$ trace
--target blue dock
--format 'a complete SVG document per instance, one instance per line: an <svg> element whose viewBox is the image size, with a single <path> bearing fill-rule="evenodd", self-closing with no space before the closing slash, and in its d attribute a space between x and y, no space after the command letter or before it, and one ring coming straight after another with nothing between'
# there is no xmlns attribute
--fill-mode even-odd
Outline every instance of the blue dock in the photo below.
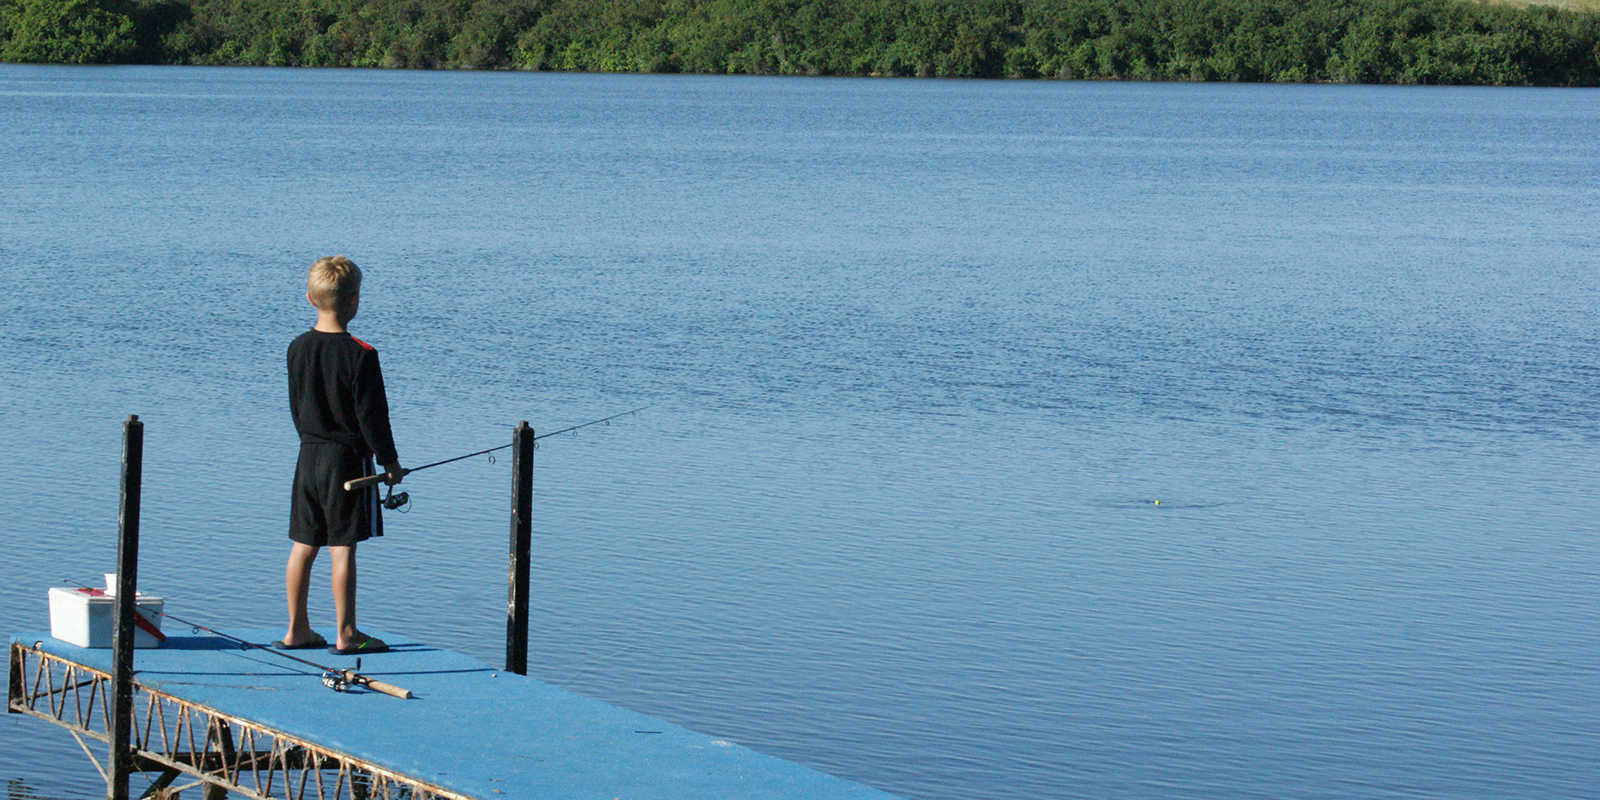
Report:
<svg viewBox="0 0 1600 800"><path fill-rule="evenodd" d="M811 799L894 800L889 794L489 666L459 654L379 633L394 650L362 658L360 674L410 690L416 696L406 701L357 687L342 693L325 688L318 670L211 635L169 636L160 648L135 651L133 743L139 770L160 773L145 796L201 785L208 799L232 792L265 800L409 798L492 800L657 800ZM79 648L42 634L12 635L8 711L40 717L72 730L74 737L107 741L112 650ZM357 659L310 651L295 654L334 668L355 668ZM229 631L252 642L270 642L280 631Z"/></svg>

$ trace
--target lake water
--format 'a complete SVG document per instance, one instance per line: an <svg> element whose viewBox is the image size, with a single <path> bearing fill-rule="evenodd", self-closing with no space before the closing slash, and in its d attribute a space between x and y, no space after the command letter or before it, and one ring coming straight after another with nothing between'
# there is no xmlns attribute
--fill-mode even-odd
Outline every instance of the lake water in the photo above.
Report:
<svg viewBox="0 0 1600 800"><path fill-rule="evenodd" d="M130 413L146 420L142 588L215 627L279 625L289 482L296 444L284 397L283 347L314 320L300 293L312 258L345 252L365 268L364 303L352 329L382 351L402 459L411 466L505 443L519 419L546 432L644 405L641 414L542 442L537 456L532 674L542 680L917 800L1007 798L1592 798L1600 779L1600 237L1600 91L0 66L0 498L0 630L47 629L46 588L113 568L121 422ZM475 458L411 476L412 510L361 551L361 622L500 663L510 462ZM104 787L66 732L13 715L0 723L0 775L11 798L97 798ZM333 619L323 576L312 589L318 626Z"/></svg>

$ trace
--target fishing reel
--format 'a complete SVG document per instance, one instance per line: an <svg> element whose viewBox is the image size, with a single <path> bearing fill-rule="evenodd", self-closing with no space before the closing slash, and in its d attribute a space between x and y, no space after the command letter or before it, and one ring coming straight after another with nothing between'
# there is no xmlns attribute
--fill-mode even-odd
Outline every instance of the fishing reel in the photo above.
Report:
<svg viewBox="0 0 1600 800"><path fill-rule="evenodd" d="M396 494L390 484L386 495L382 502L383 507L387 510L402 510L402 513L406 513L403 509L410 504L409 494L403 491Z"/></svg>
<svg viewBox="0 0 1600 800"><path fill-rule="evenodd" d="M353 677L354 671L337 672L325 669L321 676L321 681L324 686L338 692L347 692L353 685L359 685ZM361 667L361 660L358 656L355 663L355 670L359 671Z"/></svg>

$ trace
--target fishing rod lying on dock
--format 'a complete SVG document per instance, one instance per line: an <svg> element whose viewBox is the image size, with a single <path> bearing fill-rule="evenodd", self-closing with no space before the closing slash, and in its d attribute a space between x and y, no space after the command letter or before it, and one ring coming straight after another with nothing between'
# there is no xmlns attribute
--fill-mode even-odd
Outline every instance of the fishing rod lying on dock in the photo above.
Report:
<svg viewBox="0 0 1600 800"><path fill-rule="evenodd" d="M350 686L360 686L402 699L409 699L413 696L409 690L369 678L351 669L338 669L319 664L290 654L267 645L257 644L198 624L164 612L156 612L180 624L191 626L195 631L204 631L239 644L244 649L258 649L321 670L321 682L329 688L341 692L347 691ZM357 670L361 660L357 659Z"/></svg>
<svg viewBox="0 0 1600 800"><path fill-rule="evenodd" d="M545 438L571 432L597 424L608 423L612 420L637 413L650 407L646 406L552 432L533 436L535 441ZM401 469L400 477L429 468L494 452L512 447L513 443L499 446L435 462L411 469ZM386 473L349 480L344 483L345 490L352 491L375 485L386 480Z"/></svg>
<svg viewBox="0 0 1600 800"><path fill-rule="evenodd" d="M402 699L411 699L412 693L408 690L369 678L353 670L332 668L289 654L271 646L258 644L224 633L162 611L155 611L159 615L192 628L197 632L204 631L239 644L242 649L258 649L322 670L321 680L324 685L339 692L347 691L351 685L361 686ZM104 594L104 590L70 579L63 579L68 583L74 584L91 593ZM164 639L159 630L151 627L149 631L158 639ZM136 622L144 621L143 612L136 608ZM356 669L360 669L360 661L358 657Z"/></svg>

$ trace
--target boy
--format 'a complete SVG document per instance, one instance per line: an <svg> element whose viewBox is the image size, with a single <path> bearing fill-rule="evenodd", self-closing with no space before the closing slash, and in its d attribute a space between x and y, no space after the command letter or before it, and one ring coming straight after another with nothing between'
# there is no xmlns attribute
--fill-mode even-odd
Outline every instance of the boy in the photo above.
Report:
<svg viewBox="0 0 1600 800"><path fill-rule="evenodd" d="M385 652L387 644L358 630L355 623L356 543L383 533L376 486L347 493L344 481L372 474L373 456L386 469L385 483L400 484L403 475L391 433L387 400L376 349L349 334L346 327L358 311L361 270L343 255L318 259L308 271L306 299L317 309L317 325L291 342L287 352L290 409L301 443L292 492L290 534L293 543L284 575L290 626L275 646L286 649L326 648L338 656ZM338 630L333 646L311 628L306 614L311 568L321 547L328 546L332 560L332 587Z"/></svg>

